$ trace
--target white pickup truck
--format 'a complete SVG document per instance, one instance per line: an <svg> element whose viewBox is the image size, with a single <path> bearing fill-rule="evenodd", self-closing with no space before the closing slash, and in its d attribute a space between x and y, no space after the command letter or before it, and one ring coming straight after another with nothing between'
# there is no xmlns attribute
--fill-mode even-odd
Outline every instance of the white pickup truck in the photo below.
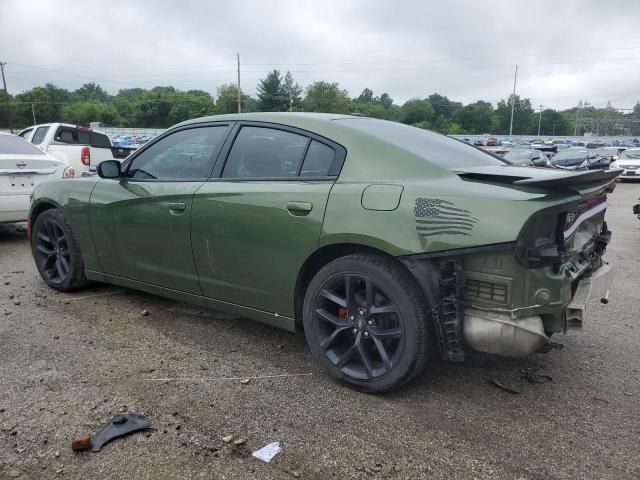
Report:
<svg viewBox="0 0 640 480"><path fill-rule="evenodd" d="M113 147L110 140L106 134L87 127L61 123L50 123L37 125L24 129L19 135L49 154L61 160L65 161L74 168L76 177L82 176L85 172L94 171L96 167L101 161L115 159L122 160L128 156L132 149Z"/></svg>

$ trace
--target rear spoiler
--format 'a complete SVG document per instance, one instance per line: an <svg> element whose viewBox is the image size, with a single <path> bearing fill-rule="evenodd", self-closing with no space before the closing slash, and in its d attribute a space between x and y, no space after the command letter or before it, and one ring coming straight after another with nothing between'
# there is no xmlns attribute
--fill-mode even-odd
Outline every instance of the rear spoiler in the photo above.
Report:
<svg viewBox="0 0 640 480"><path fill-rule="evenodd" d="M622 169L597 170L576 172L563 170L521 167L507 167L498 166L494 167L475 167L456 169L450 169L462 178L512 184L516 186L542 188L552 190L578 190L592 186L601 187L613 182L623 171Z"/></svg>

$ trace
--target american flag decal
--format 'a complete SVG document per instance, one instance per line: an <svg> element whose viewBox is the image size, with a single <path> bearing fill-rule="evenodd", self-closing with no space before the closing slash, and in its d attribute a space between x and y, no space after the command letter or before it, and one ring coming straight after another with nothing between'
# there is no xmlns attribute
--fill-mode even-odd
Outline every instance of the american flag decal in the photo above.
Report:
<svg viewBox="0 0 640 480"><path fill-rule="evenodd" d="M463 235L470 236L474 226L479 220L472 216L470 211L456 207L454 203L445 200L429 198L418 198L415 204L416 230L420 236L449 235Z"/></svg>

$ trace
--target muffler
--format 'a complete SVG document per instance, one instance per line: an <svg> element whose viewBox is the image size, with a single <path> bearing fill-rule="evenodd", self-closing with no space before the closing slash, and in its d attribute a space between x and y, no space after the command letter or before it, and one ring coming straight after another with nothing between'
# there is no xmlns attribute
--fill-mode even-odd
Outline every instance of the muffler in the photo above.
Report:
<svg viewBox="0 0 640 480"><path fill-rule="evenodd" d="M510 357L524 357L535 352L550 341L545 333L541 316L536 315L514 318L510 314L467 308L464 312L464 324L463 329L466 342L475 350Z"/></svg>

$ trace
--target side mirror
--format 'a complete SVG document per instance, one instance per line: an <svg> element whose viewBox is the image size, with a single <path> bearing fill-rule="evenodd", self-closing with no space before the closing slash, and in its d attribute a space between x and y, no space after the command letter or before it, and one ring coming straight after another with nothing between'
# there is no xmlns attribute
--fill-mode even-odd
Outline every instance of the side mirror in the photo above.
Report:
<svg viewBox="0 0 640 480"><path fill-rule="evenodd" d="M121 170L121 165L119 161L115 160L107 160L99 163L97 167L97 173L100 178L113 179L120 178L122 173Z"/></svg>
<svg viewBox="0 0 640 480"><path fill-rule="evenodd" d="M532 162L533 165L539 167L545 167L547 164L547 160L546 155L545 157L533 159Z"/></svg>

